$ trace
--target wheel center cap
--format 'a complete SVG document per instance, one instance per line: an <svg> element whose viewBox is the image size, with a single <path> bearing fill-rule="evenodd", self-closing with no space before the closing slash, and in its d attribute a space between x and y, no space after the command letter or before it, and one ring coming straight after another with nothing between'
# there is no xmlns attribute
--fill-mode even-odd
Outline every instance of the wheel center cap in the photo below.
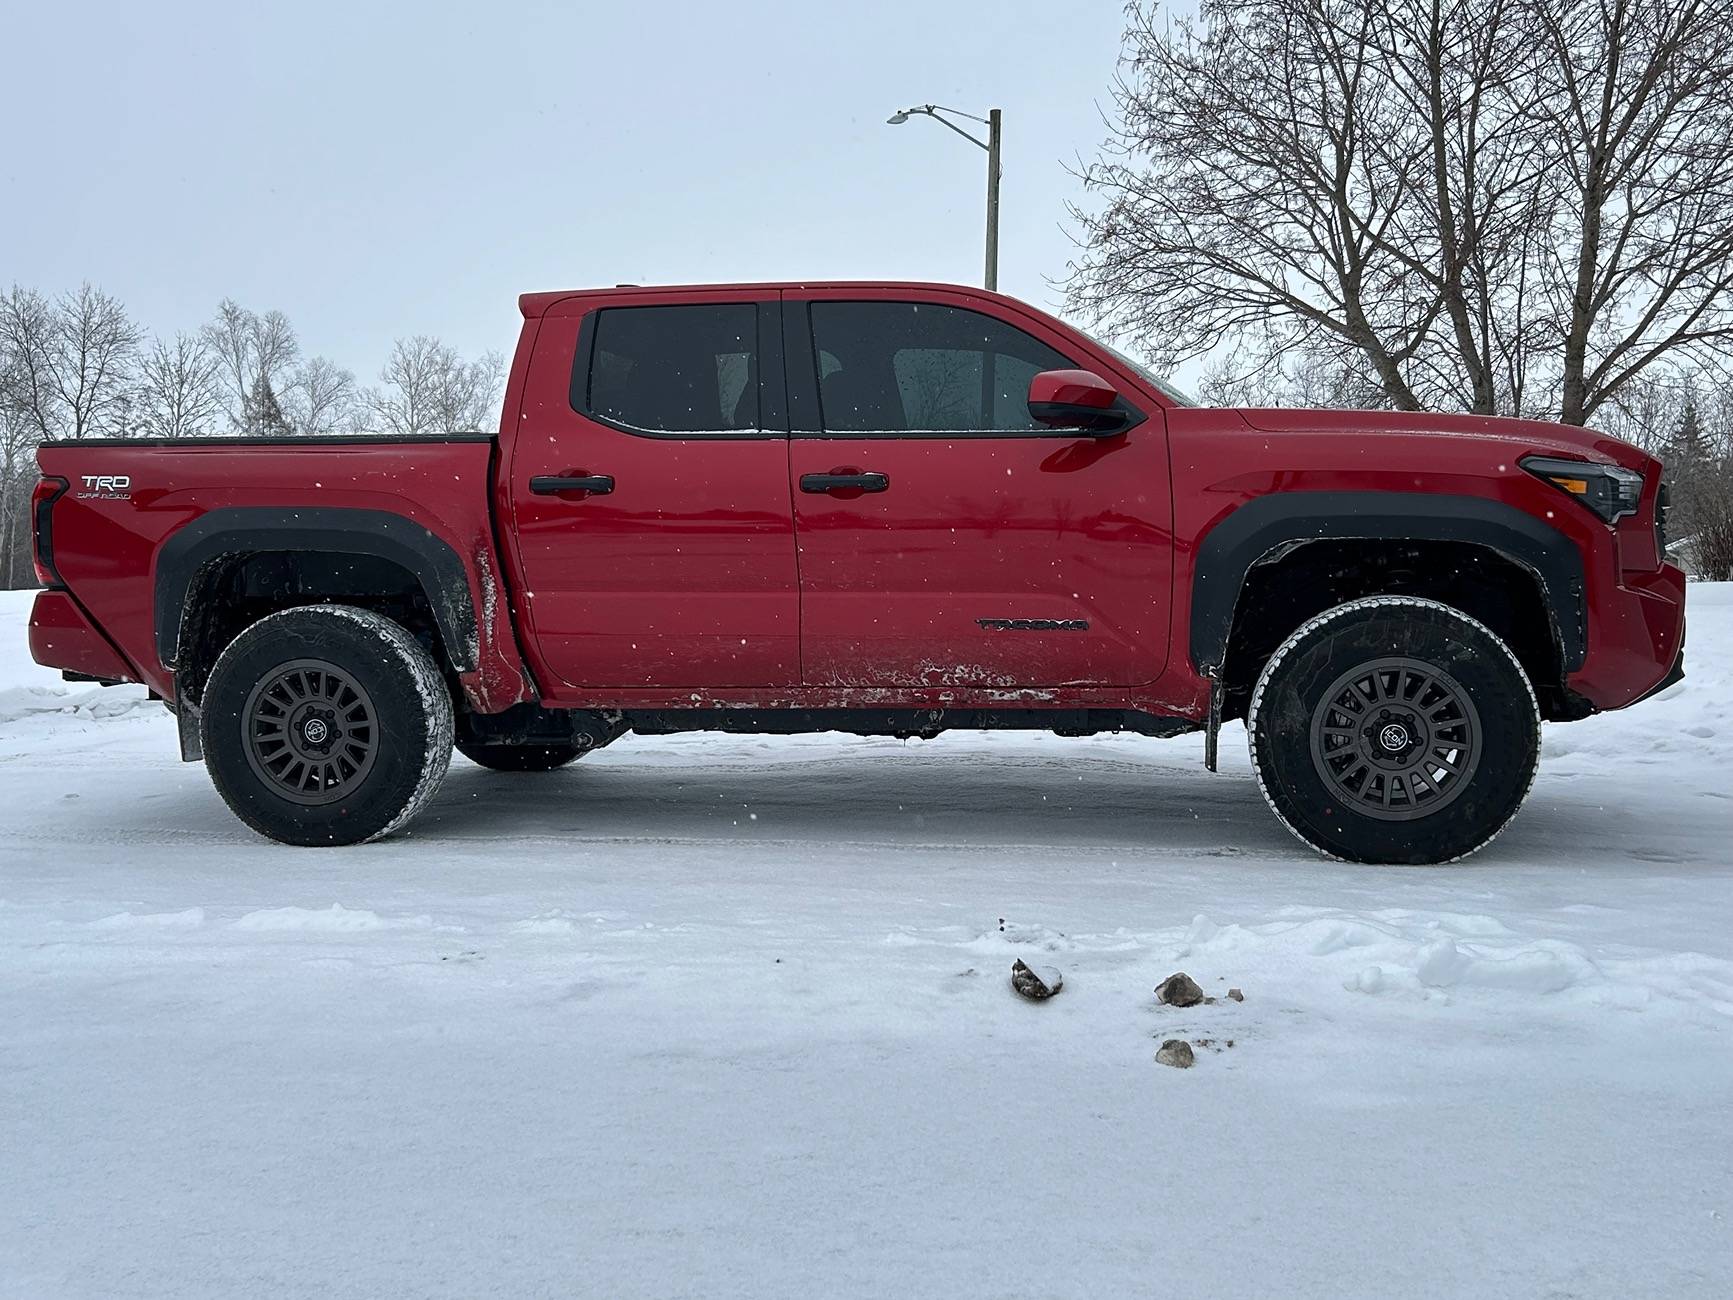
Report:
<svg viewBox="0 0 1733 1300"><path fill-rule="evenodd" d="M1378 742L1385 751L1392 753L1400 752L1409 745L1409 733L1406 727L1398 723L1388 723L1378 731Z"/></svg>
<svg viewBox="0 0 1733 1300"><path fill-rule="evenodd" d="M317 718L310 718L303 724L303 736L308 743L314 745L323 744L329 733L328 725L324 720Z"/></svg>

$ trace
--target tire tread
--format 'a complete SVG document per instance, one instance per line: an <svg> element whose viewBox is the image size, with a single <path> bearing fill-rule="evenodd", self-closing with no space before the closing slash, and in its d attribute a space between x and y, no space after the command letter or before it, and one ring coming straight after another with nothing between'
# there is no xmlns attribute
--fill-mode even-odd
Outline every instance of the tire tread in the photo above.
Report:
<svg viewBox="0 0 1733 1300"><path fill-rule="evenodd" d="M1289 820L1270 791L1258 753L1257 717L1270 679L1283 660L1333 622L1374 609L1407 609L1422 608L1442 613L1483 635L1508 659L1527 695L1537 761L1541 738L1539 706L1529 676L1508 644L1477 619L1450 605L1424 597L1385 595L1359 598L1333 607L1305 621L1281 643L1261 670L1248 707L1246 722L1251 764L1262 796L1279 821L1294 837L1327 859L1346 863L1352 860L1313 841ZM1538 761L1529 767L1528 779L1510 814L1478 843L1460 853L1439 860L1438 866L1459 862L1484 849L1508 828L1526 801L1538 770Z"/></svg>

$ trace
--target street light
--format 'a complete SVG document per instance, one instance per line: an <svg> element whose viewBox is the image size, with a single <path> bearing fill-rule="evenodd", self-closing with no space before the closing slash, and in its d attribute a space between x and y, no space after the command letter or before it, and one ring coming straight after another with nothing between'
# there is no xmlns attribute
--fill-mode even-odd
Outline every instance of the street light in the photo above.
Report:
<svg viewBox="0 0 1733 1300"><path fill-rule="evenodd" d="M999 190L1001 147L1001 109L992 108L986 118L938 105L926 104L897 111L886 120L888 124L899 125L908 121L911 115L923 114L944 125L987 152L987 204L984 284L988 290L997 290L999 229ZM988 126L988 139L982 140L941 114L948 114Z"/></svg>

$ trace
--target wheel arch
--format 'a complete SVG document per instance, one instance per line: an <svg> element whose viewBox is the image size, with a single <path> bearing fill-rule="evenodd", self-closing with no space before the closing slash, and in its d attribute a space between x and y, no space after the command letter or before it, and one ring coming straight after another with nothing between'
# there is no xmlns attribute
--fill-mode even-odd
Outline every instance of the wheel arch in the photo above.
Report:
<svg viewBox="0 0 1733 1300"><path fill-rule="evenodd" d="M1515 650L1550 718L1577 717L1589 710L1565 686L1565 676L1582 663L1586 653L1585 583L1581 553L1567 537L1524 511L1494 500L1450 494L1350 491L1281 493L1255 500L1226 516L1205 537L1198 550L1191 598L1189 650L1196 670L1220 684L1222 717L1242 716L1255 677L1275 645L1307 619L1346 601L1374 595L1411 595L1439 600L1485 623Z"/></svg>
<svg viewBox="0 0 1733 1300"><path fill-rule="evenodd" d="M153 591L156 648L163 665L175 672L177 701L185 692L195 704L214 657L243 625L275 610L340 597L352 603L401 601L410 612L406 622L424 621L439 659L454 673L473 672L479 659L478 631L468 574L457 552L436 534L404 517L385 511L339 508L289 510L241 507L215 510L193 521L169 537L157 552ZM233 596L236 583L253 585L254 608L221 611L218 594Z"/></svg>

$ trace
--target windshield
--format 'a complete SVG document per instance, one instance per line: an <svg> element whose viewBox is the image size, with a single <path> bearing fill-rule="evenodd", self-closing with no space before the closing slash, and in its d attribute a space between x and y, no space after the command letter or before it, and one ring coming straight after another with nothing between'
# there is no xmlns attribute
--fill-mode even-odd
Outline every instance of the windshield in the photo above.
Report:
<svg viewBox="0 0 1733 1300"><path fill-rule="evenodd" d="M1176 405L1192 407L1199 406L1199 402L1168 379L1158 376L1145 365L1111 344L1085 332L1086 336L1144 379Z"/></svg>

